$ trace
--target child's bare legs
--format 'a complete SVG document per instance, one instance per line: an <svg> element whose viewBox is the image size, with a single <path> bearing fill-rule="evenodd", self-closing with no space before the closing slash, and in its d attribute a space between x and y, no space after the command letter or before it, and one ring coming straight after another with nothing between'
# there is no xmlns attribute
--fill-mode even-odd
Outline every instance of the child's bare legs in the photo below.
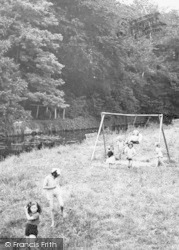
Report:
<svg viewBox="0 0 179 250"><path fill-rule="evenodd" d="M128 168L131 168L132 166L132 159L128 159Z"/></svg>
<svg viewBox="0 0 179 250"><path fill-rule="evenodd" d="M160 162L158 157L157 160L156 167L159 167L160 166Z"/></svg>
<svg viewBox="0 0 179 250"><path fill-rule="evenodd" d="M158 157L157 162L157 167L162 166L160 165L164 166L165 164L162 157Z"/></svg>
<svg viewBox="0 0 179 250"><path fill-rule="evenodd" d="M47 193L47 197L50 207L50 215L52 223L51 226L52 228L54 225L54 195L52 191L50 189Z"/></svg>
<svg viewBox="0 0 179 250"><path fill-rule="evenodd" d="M118 145L118 154L120 160L121 158L121 149Z"/></svg>
<svg viewBox="0 0 179 250"><path fill-rule="evenodd" d="M160 157L160 161L163 166L165 165L164 160L163 162L163 157Z"/></svg>
<svg viewBox="0 0 179 250"><path fill-rule="evenodd" d="M54 204L53 197L49 200L50 206L50 212L51 218L52 224L51 222L51 227L54 227Z"/></svg>
<svg viewBox="0 0 179 250"><path fill-rule="evenodd" d="M61 211L63 217L64 204L63 201L61 194L61 190L57 188L56 188L54 192L52 193L48 193L48 197L47 197L49 201L50 207L51 222L52 221L51 227L54 227L55 223L54 216L55 209L54 211L54 198L56 197L58 201Z"/></svg>
<svg viewBox="0 0 179 250"><path fill-rule="evenodd" d="M59 194L57 196L58 201L61 211L62 217L64 215L63 212L64 208L64 204L61 194L61 192L59 192Z"/></svg>

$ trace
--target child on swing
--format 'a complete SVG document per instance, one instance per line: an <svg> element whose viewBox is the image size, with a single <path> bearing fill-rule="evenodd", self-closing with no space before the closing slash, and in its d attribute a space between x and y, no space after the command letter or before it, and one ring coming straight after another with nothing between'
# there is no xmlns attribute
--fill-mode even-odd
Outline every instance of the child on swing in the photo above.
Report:
<svg viewBox="0 0 179 250"><path fill-rule="evenodd" d="M133 134L129 137L128 142L132 142L134 144L140 144L142 140L142 134L138 132L140 131L137 130L135 130L131 133Z"/></svg>
<svg viewBox="0 0 179 250"><path fill-rule="evenodd" d="M163 155L162 150L160 146L160 143L155 143L155 147L157 148L155 148L157 156L157 165L155 166L159 167L161 165L165 165L163 159Z"/></svg>
<svg viewBox="0 0 179 250"><path fill-rule="evenodd" d="M113 164L115 163L115 159L113 146L108 146L107 151L107 158L106 163L108 163L108 165Z"/></svg>
<svg viewBox="0 0 179 250"><path fill-rule="evenodd" d="M134 148L133 149L133 144L134 143L130 142L127 144L127 148L126 146L125 151L126 157L128 161L128 168L131 168L133 164L133 158L136 154L136 152Z"/></svg>

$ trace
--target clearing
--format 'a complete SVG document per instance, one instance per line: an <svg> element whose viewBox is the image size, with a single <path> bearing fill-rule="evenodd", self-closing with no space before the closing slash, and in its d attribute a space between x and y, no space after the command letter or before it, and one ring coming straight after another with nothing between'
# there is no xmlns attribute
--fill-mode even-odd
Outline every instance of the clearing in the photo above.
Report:
<svg viewBox="0 0 179 250"><path fill-rule="evenodd" d="M90 160L95 138L91 138L85 141L81 144L76 144L26 153L21 154L20 157L13 156L0 163L0 202L0 212L1 216L0 237L24 237L24 225L26 220L24 212L24 206L31 200L37 200L42 206L43 211L39 228L39 237L64 237L66 249L90 249L95 250L99 249L144 250L156 249L165 250L177 250L179 245L179 153L179 128L176 124L164 127L172 160L172 163L162 167L155 168L155 149L154 144L158 138L158 126L153 125L146 129L140 129L143 135L143 143L136 149L139 153L132 169L127 169L125 160L120 164L109 168L101 157L104 149L102 139L97 149L96 159L92 163ZM51 229L48 203L42 191L43 180L54 166L58 167L62 169L64 198L67 216L63 221L60 215L56 212L56 227ZM117 135L113 134L108 137L108 142L112 142ZM163 141L162 146L165 152Z"/></svg>

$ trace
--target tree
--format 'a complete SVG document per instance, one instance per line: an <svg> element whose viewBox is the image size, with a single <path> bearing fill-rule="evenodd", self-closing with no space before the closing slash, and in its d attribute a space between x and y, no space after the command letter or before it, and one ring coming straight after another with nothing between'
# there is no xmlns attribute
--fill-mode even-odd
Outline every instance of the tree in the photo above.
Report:
<svg viewBox="0 0 179 250"><path fill-rule="evenodd" d="M64 92L60 88L64 82L61 78L61 72L64 65L60 64L55 54L63 38L61 34L54 33L48 30L51 28L59 24L53 13L52 8L52 3L45 0L32 0L34 1L26 0L10 0L8 1L0 0L1 9L0 10L1 25L0 36L2 43L6 45L3 53L1 54L11 62L9 70L11 72L15 70L19 72L19 82L24 84L24 89L23 94L26 99L17 99L18 105L21 105L21 109L27 102L30 110L29 103L34 102L38 104L43 104L44 106L56 108L65 105L64 96ZM2 92L6 87L6 81L2 86ZM13 84L16 85L15 81Z"/></svg>
<svg viewBox="0 0 179 250"><path fill-rule="evenodd" d="M12 125L14 121L15 120L22 119L26 119L30 117L30 116L29 112L25 111L21 105L20 104L22 101L26 99L25 94L27 90L27 83L21 78L20 73L17 66L12 59L3 56L3 53L1 53L0 64L0 112L1 120L0 124L1 128L4 132L7 135L12 129Z"/></svg>
<svg viewBox="0 0 179 250"><path fill-rule="evenodd" d="M58 28L64 37L62 44L59 51L60 56L63 55L64 64L67 66L63 73L67 84L64 89L66 93L72 93L79 98L86 95L89 113L95 115L99 115L101 111L107 110L113 112L150 112L148 111L167 113L173 112L175 105L173 101L174 94L174 90L171 84L174 85L177 78L174 72L174 64L170 69L162 58L162 54L157 55L156 48L158 44L166 39L166 35L165 31L167 28L164 20L158 11L158 7L149 1L137 0L130 6L115 1L103 0L96 1L92 0L84 1L80 0L76 0L72 2L66 1L54 1L60 21L63 14L63 19ZM131 34L131 25L134 21L133 28L139 31L140 35L137 37ZM176 47L176 41L172 40ZM146 32L146 24L148 25Z"/></svg>
<svg viewBox="0 0 179 250"><path fill-rule="evenodd" d="M124 10L121 18L116 7L116 2L107 0L103 1L85 1L77 0L72 2L60 0L62 1L54 1L55 9L61 21L61 13L65 16L58 27L64 38L62 45L59 49L59 54L61 58L63 58L66 67L63 72L65 80L67 83L64 88L66 93L71 92L76 96L83 96L85 95L88 100L89 110L93 114L99 114L102 109L109 109L109 100L111 100L111 105L114 111L121 110L126 111L137 106L138 105L126 105L126 98L119 98L125 93L131 94L131 100L136 101L133 97L133 91L127 91L126 84L125 66L127 61L127 51L124 38L119 39L117 32L119 28L124 29L122 22L125 15ZM116 89L120 96L114 95Z"/></svg>

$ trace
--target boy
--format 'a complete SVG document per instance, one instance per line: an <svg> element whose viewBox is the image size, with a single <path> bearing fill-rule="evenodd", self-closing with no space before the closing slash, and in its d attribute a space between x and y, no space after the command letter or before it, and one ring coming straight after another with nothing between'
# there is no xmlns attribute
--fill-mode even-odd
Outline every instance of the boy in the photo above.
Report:
<svg viewBox="0 0 179 250"><path fill-rule="evenodd" d="M46 176L46 177L44 181L43 189L47 190L46 191L47 198L50 204L51 216L52 222L51 227L54 227L54 197L56 197L58 201L61 211L63 217L63 215L64 205L62 197L62 192L59 183L59 177L61 174L60 169L56 168L53 168L50 175Z"/></svg>

